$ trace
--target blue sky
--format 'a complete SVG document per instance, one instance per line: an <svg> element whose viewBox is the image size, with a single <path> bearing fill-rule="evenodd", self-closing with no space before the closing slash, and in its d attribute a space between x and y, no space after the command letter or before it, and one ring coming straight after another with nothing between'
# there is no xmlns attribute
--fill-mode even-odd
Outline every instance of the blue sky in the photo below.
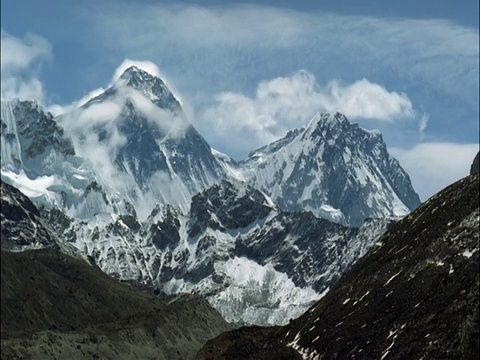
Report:
<svg viewBox="0 0 480 360"><path fill-rule="evenodd" d="M127 59L152 62L181 100L192 121L213 147L237 159L243 158L251 150L283 135L288 129L304 126L317 111L342 111L353 122L358 122L367 129L380 128L390 151L410 174L415 188L423 200L466 173L479 145L479 36L478 1L462 1L460 6L451 1L410 1L396 2L376 1L258 1L254 3L235 1L172 2L162 1L41 1L3 0L1 6L2 48L2 98L23 97L35 98L52 111L58 112L91 92L108 86L116 69Z"/></svg>

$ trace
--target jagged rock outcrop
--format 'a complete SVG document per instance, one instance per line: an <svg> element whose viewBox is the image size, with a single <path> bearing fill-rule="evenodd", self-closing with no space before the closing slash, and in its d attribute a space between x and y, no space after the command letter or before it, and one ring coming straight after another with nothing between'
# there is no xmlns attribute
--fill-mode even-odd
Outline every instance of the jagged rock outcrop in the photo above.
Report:
<svg viewBox="0 0 480 360"><path fill-rule="evenodd" d="M233 183L224 181L193 197L189 214L185 215L173 206L157 206L146 220L142 221L131 215L98 215L87 223L61 220L67 226L59 230L67 240L90 256L103 271L116 278L154 285L169 293L194 291L203 294L230 321L261 324L285 323L291 318L299 315L332 286L346 270L372 246L376 239L398 219L371 219L358 229L316 218L312 213L294 213L282 212L265 193L239 182ZM44 215L53 220L58 218L58 213L43 209Z"/></svg>

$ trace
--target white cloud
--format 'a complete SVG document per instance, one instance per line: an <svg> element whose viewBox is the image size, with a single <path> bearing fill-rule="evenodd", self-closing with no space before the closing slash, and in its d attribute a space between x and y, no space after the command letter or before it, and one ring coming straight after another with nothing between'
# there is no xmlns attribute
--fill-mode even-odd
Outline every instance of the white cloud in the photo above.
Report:
<svg viewBox="0 0 480 360"><path fill-rule="evenodd" d="M422 200L425 200L450 184L469 174L471 164L476 154L479 150L479 144L439 143L422 143L410 149L393 148L389 149L393 156L395 156L410 176L414 187Z"/></svg>
<svg viewBox="0 0 480 360"><path fill-rule="evenodd" d="M117 131L119 130L114 127L108 127L109 137L103 142L98 142L98 135L93 132L84 132L82 137L72 136L77 154L83 158L89 160L93 166L102 183L107 184L113 189L117 191L124 190L126 182L123 174L116 168L115 161L119 149L126 143L127 139Z"/></svg>
<svg viewBox="0 0 480 360"><path fill-rule="evenodd" d="M2 100L11 100L17 98L24 100L31 99L36 100L42 103L44 98L44 91L43 86L39 79L35 77L32 77L24 79L13 77L8 74L2 74L1 89L1 96Z"/></svg>
<svg viewBox="0 0 480 360"><path fill-rule="evenodd" d="M15 37L2 30L1 35L1 65L2 69L26 69L39 59L51 58L52 45L44 38L34 34L28 33L22 38Z"/></svg>
<svg viewBox="0 0 480 360"><path fill-rule="evenodd" d="M87 108L78 108L57 118L57 120L64 128L73 141L77 155L91 162L97 174L104 184L108 184L117 191L124 188L124 180L115 165L115 159L120 148L126 143L127 139L120 133L115 125L110 122L118 116L119 116L122 110L122 104L116 98L111 101L93 104ZM100 142L98 134L101 129L106 132L107 136Z"/></svg>
<svg viewBox="0 0 480 360"><path fill-rule="evenodd" d="M409 118L415 115L411 101L405 93L390 92L382 86L371 82L364 78L350 85L342 86L336 81L330 82L327 86L327 92L323 97L323 101L326 110L330 112L337 111L341 112L351 119L362 118L386 121L392 121L397 117Z"/></svg>
<svg viewBox="0 0 480 360"><path fill-rule="evenodd" d="M191 124L183 114L175 115L168 110L161 109L154 104L140 92L133 89L125 89L124 92L120 92L118 96L121 100L128 98L133 102L135 106L146 119L160 128L163 132L168 134L173 137L184 136L184 130Z"/></svg>
<svg viewBox="0 0 480 360"><path fill-rule="evenodd" d="M380 85L371 82L366 79L362 79L349 85L342 85L337 81L332 81L324 87L320 87L311 73L303 70L288 77L279 77L269 81L264 81L259 84L256 91L255 97L251 98L244 95L230 92L222 93L216 97L217 103L203 112L199 121L204 122L215 132L217 142L227 144L235 148L235 152L247 153L255 147L263 145L284 135L288 130L303 126L318 112L342 112L351 120L366 119L391 122L398 119L409 118L416 116L411 102L407 95L389 91Z"/></svg>
<svg viewBox="0 0 480 360"><path fill-rule="evenodd" d="M44 99L44 90L41 82L38 78L39 64L52 58L52 46L47 40L39 36L32 34L27 34L22 38L15 37L2 30L1 35L1 75L2 79L1 84L1 96L2 100L10 100L14 98L27 99L32 99L43 103Z"/></svg>
<svg viewBox="0 0 480 360"><path fill-rule="evenodd" d="M69 106L70 111L57 118L63 126L73 133L79 133L83 135L90 133L96 128L110 125L115 126L114 120L120 117L126 109L126 102L131 101L139 112L148 121L156 126L164 133L169 133L173 136L180 136L189 123L183 115L176 116L168 110L161 109L154 104L140 92L134 89L128 88L118 88L118 92L101 102L94 102L85 107L77 107L70 109L73 105ZM80 104L80 101L74 104Z"/></svg>
<svg viewBox="0 0 480 360"><path fill-rule="evenodd" d="M98 88L89 92L79 100L67 105L53 104L49 105L46 109L50 112L55 116L63 114L73 110L83 105L90 100L104 92L106 90L103 88Z"/></svg>

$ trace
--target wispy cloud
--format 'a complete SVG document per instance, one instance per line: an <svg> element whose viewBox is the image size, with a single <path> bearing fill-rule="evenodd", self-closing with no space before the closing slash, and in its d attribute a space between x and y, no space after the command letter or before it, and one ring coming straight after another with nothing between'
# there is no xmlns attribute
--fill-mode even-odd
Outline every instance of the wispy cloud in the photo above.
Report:
<svg viewBox="0 0 480 360"><path fill-rule="evenodd" d="M27 68L39 59L51 58L52 54L52 45L44 38L34 34L28 33L22 38L15 37L2 30L1 33L1 65L2 69L18 69L23 70Z"/></svg>
<svg viewBox="0 0 480 360"><path fill-rule="evenodd" d="M74 103L59 105L61 104L49 104L46 109L55 116L57 116L66 113L75 109L83 105L90 100L104 92L106 90L102 87L89 91L89 92L79 100L72 102Z"/></svg>
<svg viewBox="0 0 480 360"><path fill-rule="evenodd" d="M365 77L376 80L372 75L396 77L402 82L427 84L438 91L454 95L460 90L463 94L468 89L478 91L478 81L473 75L478 74L478 30L466 28L443 20L382 19L363 16L346 16L316 12L309 13L285 9L253 5L234 5L208 8L189 5L151 5L133 10L133 4L120 3L86 15L103 38L102 44L107 47L158 63L183 86L187 83L194 87L199 86L198 82L201 78L203 86L215 86L215 90L236 90L231 84L242 86L253 78L258 82L258 75L263 73L263 78L291 72L298 69L299 64L313 72L317 76L350 80ZM476 102L477 98L473 93L469 99Z"/></svg>
<svg viewBox="0 0 480 360"><path fill-rule="evenodd" d="M427 128L429 119L429 115L425 113L424 112L420 118L418 126L419 126L419 133L421 138L425 137L424 136L425 131Z"/></svg>
<svg viewBox="0 0 480 360"><path fill-rule="evenodd" d="M14 98L29 99L33 99L43 103L44 99L44 90L41 82L38 77L39 71L39 66L45 61L52 59L52 46L45 38L32 34L27 34L22 38L15 37L2 30L1 33L1 75L2 79L1 84L1 96L2 100L10 100Z"/></svg>

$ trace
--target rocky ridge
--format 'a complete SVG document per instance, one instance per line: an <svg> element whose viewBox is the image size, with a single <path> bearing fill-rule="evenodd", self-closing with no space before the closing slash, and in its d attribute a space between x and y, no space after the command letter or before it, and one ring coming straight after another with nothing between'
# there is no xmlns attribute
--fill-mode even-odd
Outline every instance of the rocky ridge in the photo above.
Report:
<svg viewBox="0 0 480 360"><path fill-rule="evenodd" d="M244 328L223 334L210 342L197 354L197 359L271 359L271 349L278 358L358 358L398 359L409 358L476 359L480 353L479 340L479 212L479 186L480 178L478 174L464 178L435 195L398 223L379 239L378 243L346 273L332 290L300 317L283 327L269 328Z"/></svg>
<svg viewBox="0 0 480 360"><path fill-rule="evenodd" d="M43 221L33 204L21 192L2 182L1 233L1 313L1 359L47 358L106 359L128 359L132 357L150 359L190 359L205 341L231 328L206 300L195 295L173 296L155 294L147 288L142 289L122 284L103 273L98 268L79 257L72 257L68 245L55 234Z"/></svg>
<svg viewBox="0 0 480 360"><path fill-rule="evenodd" d="M285 323L291 318L299 315L332 286L348 268L374 244L377 238L398 219L371 219L358 229L316 218L312 213L294 213L282 212L267 195L244 184L224 181L193 197L189 213L185 216L173 206L158 206L143 223L133 216L99 215L88 222L80 222L70 219L58 218L58 213L44 208L41 212L59 226L57 230L62 233L69 242L89 256L104 272L116 278L150 284L168 293L189 292L194 291L206 296L227 320L242 323L270 324Z"/></svg>

